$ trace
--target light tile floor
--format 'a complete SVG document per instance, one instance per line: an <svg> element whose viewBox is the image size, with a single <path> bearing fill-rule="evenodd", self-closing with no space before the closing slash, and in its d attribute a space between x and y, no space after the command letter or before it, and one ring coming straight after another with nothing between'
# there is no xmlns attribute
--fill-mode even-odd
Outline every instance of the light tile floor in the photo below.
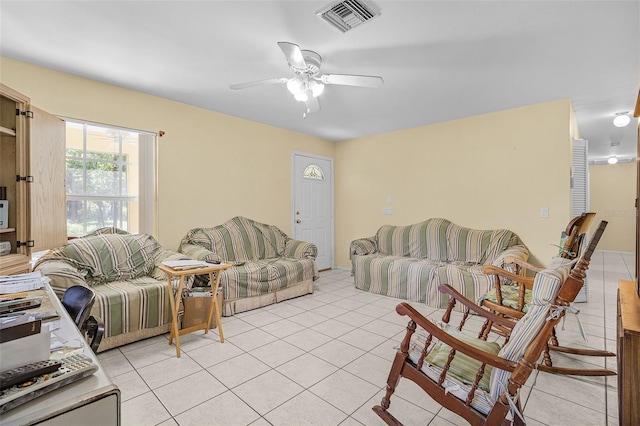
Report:
<svg viewBox="0 0 640 426"><path fill-rule="evenodd" d="M303 425L379 425L383 423L370 408L380 402L396 346L404 332L406 318L398 316L393 309L399 300L357 290L348 271L336 269L322 273L312 294L222 319L226 342L221 344L214 329L207 336L199 332L181 337L182 357L176 358L174 346L169 346L167 334L100 353L99 360L122 392L122 425ZM533 374L522 395L528 425L617 425L617 377L594 377L580 378L539 373ZM569 316L559 335L561 343L606 348L615 352L616 312L616 294L619 278L632 279L634 255L598 251L594 254L588 274L588 302L577 304L588 341L581 339L575 317ZM461 418L442 408L412 383L403 378L392 400L391 412L407 425L439 425L466 424ZM552 354L557 365L594 364L616 369L615 359L591 359ZM419 311L437 320L442 311L415 304Z"/></svg>

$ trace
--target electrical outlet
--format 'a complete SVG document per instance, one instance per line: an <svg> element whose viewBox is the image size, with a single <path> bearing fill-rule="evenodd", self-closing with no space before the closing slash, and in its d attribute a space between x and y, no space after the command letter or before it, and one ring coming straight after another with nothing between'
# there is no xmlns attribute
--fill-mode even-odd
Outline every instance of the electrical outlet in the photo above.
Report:
<svg viewBox="0 0 640 426"><path fill-rule="evenodd" d="M545 207L543 207L540 212L540 217L544 218L548 218L549 216L549 208Z"/></svg>
<svg viewBox="0 0 640 426"><path fill-rule="evenodd" d="M392 208L386 207L387 208L383 208L383 215L392 215Z"/></svg>

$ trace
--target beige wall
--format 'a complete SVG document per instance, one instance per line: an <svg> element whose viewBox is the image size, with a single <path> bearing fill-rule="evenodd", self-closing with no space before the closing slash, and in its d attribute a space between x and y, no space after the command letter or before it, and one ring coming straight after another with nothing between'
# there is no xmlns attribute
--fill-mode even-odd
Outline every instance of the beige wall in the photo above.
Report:
<svg viewBox="0 0 640 426"><path fill-rule="evenodd" d="M125 89L1 58L0 71L3 83L31 97L34 104L54 114L154 132L162 130L167 134L159 140L159 241L168 247L175 248L183 234L192 227L214 225L239 214L281 227L287 233L291 234L291 154L294 150L335 158L335 249L337 266L349 267L348 246L352 239L373 235L381 224L410 224L432 217L445 217L462 226L489 229L505 227L518 233L531 250L533 262L544 263L556 252L553 247L569 218L569 195L570 141L577 131L569 100L562 100L343 142L338 144ZM550 218L540 218L541 207L549 207ZM382 215L383 207L392 207L393 216Z"/></svg>
<svg viewBox="0 0 640 426"><path fill-rule="evenodd" d="M598 245L598 249L616 251L635 252L635 227L636 211L634 206L636 195L636 163L629 163L610 165L590 165L590 191L591 197L590 202L591 210L597 212L596 221L604 220L608 221L607 228Z"/></svg>
<svg viewBox="0 0 640 426"><path fill-rule="evenodd" d="M7 59L0 58L0 71L2 83L30 97L33 104L53 114L153 132L166 131L165 136L158 139L158 238L161 244L176 249L184 233L192 227L216 225L236 215L243 215L259 221L280 226L286 233L291 234L291 179L292 151L299 151L330 157L334 156L334 143L160 98Z"/></svg>
<svg viewBox="0 0 640 426"><path fill-rule="evenodd" d="M459 225L479 229L507 228L517 233L532 251L532 261L544 265L558 250L551 245L558 243L560 233L570 218L570 179L571 104L568 100L551 102L337 143L336 152L336 258L339 265L348 266L348 244L355 238L372 236L382 224L411 224L433 217L444 217ZM549 207L550 218L540 218L541 207ZM382 215L385 207L393 208L393 215ZM388 196L392 197L392 204L387 203Z"/></svg>

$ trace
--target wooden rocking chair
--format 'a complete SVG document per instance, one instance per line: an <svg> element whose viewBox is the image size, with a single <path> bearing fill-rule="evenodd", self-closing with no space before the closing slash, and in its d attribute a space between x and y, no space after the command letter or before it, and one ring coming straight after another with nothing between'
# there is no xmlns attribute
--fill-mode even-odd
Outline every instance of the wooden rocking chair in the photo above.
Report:
<svg viewBox="0 0 640 426"><path fill-rule="evenodd" d="M390 400L402 376L415 383L445 408L461 416L472 425L524 424L518 397L519 390L526 382L546 346L554 328L582 287L591 256L608 222L602 221L585 252L572 269L570 264L562 264L556 269L545 269L537 274L534 281L531 309L517 322L499 316L475 304L447 285L440 285L440 291L449 295L450 301L439 326L421 315L407 303L401 303L396 308L397 312L410 318L405 336L395 357L388 378L385 395L380 404L372 408L388 425L402 425L389 411ZM497 354L491 343L464 333L463 328L471 311L510 331L506 336L506 341ZM448 325L455 303L464 305L464 314L457 328Z"/></svg>
<svg viewBox="0 0 640 426"><path fill-rule="evenodd" d="M479 304L496 314L516 321L522 317L529 308L527 301L530 297L534 277L523 276L526 270L531 270L538 273L541 269L519 259L514 258L506 260L516 265L516 274L493 265L487 265L483 267L484 274L494 274L495 288L491 292L480 298ZM553 366L550 351L587 356L607 357L616 355L610 351L560 346L554 329L544 353L544 364L537 367L541 371L557 374L588 376L597 376L616 375L616 372L608 369L592 368L565 368ZM596 214L592 213L584 213L570 221L562 235L560 248L559 259L575 259L579 255L587 233ZM487 338L488 333L493 330L502 335L508 332L501 327L487 320L484 330L484 337Z"/></svg>

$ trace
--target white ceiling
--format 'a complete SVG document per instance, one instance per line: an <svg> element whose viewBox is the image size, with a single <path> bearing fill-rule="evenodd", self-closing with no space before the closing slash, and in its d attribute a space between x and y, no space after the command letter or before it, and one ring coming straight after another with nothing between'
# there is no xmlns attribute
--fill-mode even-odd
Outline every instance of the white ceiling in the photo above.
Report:
<svg viewBox="0 0 640 426"><path fill-rule="evenodd" d="M390 1L374 0L382 15L344 35L314 14L332 1L0 1L0 6L0 55L159 96L219 112L336 141L429 124L563 98L571 99L583 139L589 140L591 159L605 158L610 155L635 156L636 120L621 130L611 124L615 112L634 110L640 79L640 1ZM302 118L303 105L295 101L284 85L261 86L236 91L229 88L231 84L262 79L293 76L277 41L290 41L324 56L321 72L383 76L385 85L377 89L329 85L320 97L321 111Z"/></svg>

